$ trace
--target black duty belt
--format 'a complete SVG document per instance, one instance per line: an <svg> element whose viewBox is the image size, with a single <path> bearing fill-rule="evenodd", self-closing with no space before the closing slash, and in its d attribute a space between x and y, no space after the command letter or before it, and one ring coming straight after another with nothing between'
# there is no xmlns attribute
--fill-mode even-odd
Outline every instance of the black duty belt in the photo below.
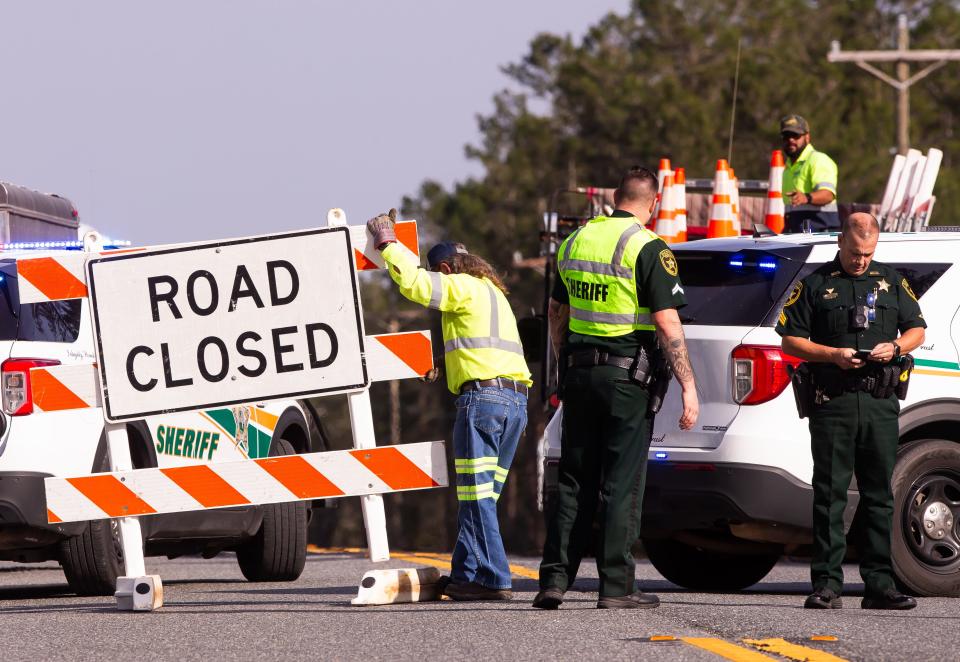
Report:
<svg viewBox="0 0 960 662"><path fill-rule="evenodd" d="M570 353L567 357L567 367L589 367L603 365L611 365L629 370L634 362L634 357L626 357L610 354L608 352L596 349L583 350Z"/></svg>
<svg viewBox="0 0 960 662"><path fill-rule="evenodd" d="M525 396L528 396L528 386L522 383L506 377L498 377L493 379L481 380L475 380L464 382L460 389L461 394L484 387L498 387L512 390Z"/></svg>

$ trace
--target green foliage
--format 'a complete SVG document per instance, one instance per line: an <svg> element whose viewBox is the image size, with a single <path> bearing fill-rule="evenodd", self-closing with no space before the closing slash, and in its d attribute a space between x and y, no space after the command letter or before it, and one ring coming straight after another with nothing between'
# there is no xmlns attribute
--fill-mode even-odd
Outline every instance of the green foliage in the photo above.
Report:
<svg viewBox="0 0 960 662"><path fill-rule="evenodd" d="M622 171L634 163L655 166L662 156L686 168L689 177L712 177L715 160L727 157L738 46L741 50L732 162L740 178L766 179L771 150L779 147L779 117L798 112L810 121L814 145L838 161L840 202L879 202L890 167L895 140L896 90L851 64L830 64L826 57L834 39L846 50L888 49L896 47L896 16L902 11L909 17L912 48L954 49L960 36L960 10L956 1L926 0L920 2L772 0L636 0L627 14L601 16L579 41L547 33L535 36L525 57L503 69L515 85L495 95L493 113L479 117L480 142L465 149L468 156L482 164L483 176L458 183L450 190L429 179L402 204L405 217L421 219L422 246L441 239L457 239L504 270L518 317L542 304L542 279L525 269L512 268L515 252L529 258L538 254L541 217L554 190L580 185L614 187ZM911 88L911 139L918 148L940 147L946 153L937 187L935 222L957 224L960 184L953 176L960 147L958 63L951 63ZM537 553L542 539L541 515L536 511L536 443L544 419L535 392L527 435L519 450L500 508L504 540L511 551ZM392 544L450 549L455 531L456 504L450 489L389 497ZM442 386L412 382L400 386L404 441L449 438L454 405ZM417 307L399 300L388 281L368 282L364 293L370 332L384 331L376 323L391 314L403 315L403 328L433 328L439 351L437 318L414 313ZM360 544L355 506L345 507L337 539L340 544ZM379 439L390 436L384 419L387 385L377 385L373 391ZM878 66L893 76L893 65Z"/></svg>

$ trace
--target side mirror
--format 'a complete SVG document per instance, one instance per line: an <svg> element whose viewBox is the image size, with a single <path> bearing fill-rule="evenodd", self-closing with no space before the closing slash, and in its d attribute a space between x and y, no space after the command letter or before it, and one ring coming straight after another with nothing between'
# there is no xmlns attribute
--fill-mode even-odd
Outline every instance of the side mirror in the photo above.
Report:
<svg viewBox="0 0 960 662"><path fill-rule="evenodd" d="M521 318L517 323L521 342L523 347L525 359L529 362L538 362L543 360L544 318L541 316Z"/></svg>

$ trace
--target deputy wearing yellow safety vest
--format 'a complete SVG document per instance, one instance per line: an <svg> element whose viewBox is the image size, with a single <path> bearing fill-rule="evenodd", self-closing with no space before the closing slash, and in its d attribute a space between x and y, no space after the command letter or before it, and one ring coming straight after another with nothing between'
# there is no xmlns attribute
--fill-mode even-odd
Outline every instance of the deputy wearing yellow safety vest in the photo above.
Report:
<svg viewBox="0 0 960 662"><path fill-rule="evenodd" d="M658 186L656 175L646 168L634 168L624 175L614 195L616 210L609 216L596 217L566 239L557 251L559 277L548 307L551 338L565 373L562 378L563 422L556 508L550 517L540 570L540 590L532 605L541 609L557 609L573 581L589 542L593 540L600 580L598 609L658 607L658 597L636 590L634 560L630 549L638 537L646 466L654 410L647 405L669 377L654 369L660 358L671 366L682 390L683 411L679 427L690 430L698 417L698 405L694 378L677 309L686 304L676 259L662 239L644 227L652 211ZM599 500L600 534L594 538L592 525Z"/></svg>
<svg viewBox="0 0 960 662"><path fill-rule="evenodd" d="M459 530L451 564L451 576L444 592L455 600L511 600L511 574L499 529L496 506L527 420L527 393L532 383L521 345L515 317L505 296L507 290L493 268L484 260L468 253L461 243L444 242L430 249L427 259L430 272L420 268L418 258L397 241L393 228L396 210L387 215L376 216L366 224L388 267L389 274L407 299L441 312L448 389L458 396L453 440L457 489Z"/></svg>
<svg viewBox="0 0 960 662"><path fill-rule="evenodd" d="M838 174L837 164L825 153L815 150L810 141L810 126L802 116L792 114L782 118L780 125L781 140L787 159L782 181L782 188L785 207L786 232L839 230L840 223L836 199Z"/></svg>

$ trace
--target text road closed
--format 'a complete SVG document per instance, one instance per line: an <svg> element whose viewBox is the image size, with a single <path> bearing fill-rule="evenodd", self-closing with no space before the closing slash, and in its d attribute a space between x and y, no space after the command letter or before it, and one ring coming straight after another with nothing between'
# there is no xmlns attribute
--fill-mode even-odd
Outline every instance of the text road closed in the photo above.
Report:
<svg viewBox="0 0 960 662"><path fill-rule="evenodd" d="M230 241L104 258L87 264L106 417L111 420L124 420L156 413L356 389L368 384L363 358L363 334L351 245L346 227Z"/></svg>

